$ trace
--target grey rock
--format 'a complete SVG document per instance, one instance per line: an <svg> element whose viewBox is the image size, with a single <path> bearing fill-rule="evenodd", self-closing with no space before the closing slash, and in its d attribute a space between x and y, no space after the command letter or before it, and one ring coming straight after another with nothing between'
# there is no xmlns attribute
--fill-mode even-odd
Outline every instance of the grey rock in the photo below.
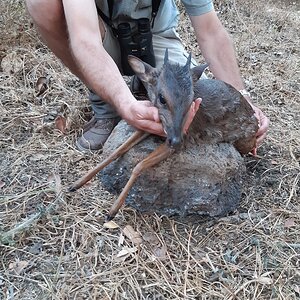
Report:
<svg viewBox="0 0 300 300"><path fill-rule="evenodd" d="M197 144L190 138L185 144L184 148L156 166L147 170L141 174L132 188L126 200L126 204L133 207L143 213L156 213L160 215L175 216L179 218L197 218L206 216L211 217L222 216L234 210L238 207L241 195L242 177L245 171L245 166L243 158L231 144ZM105 168L98 174L103 185L110 193L120 194L130 176L133 167L150 153L159 145L164 142L162 138L151 136L132 149L122 157ZM116 127L104 146L103 155L108 155L127 139L133 132L132 128L122 121Z"/></svg>

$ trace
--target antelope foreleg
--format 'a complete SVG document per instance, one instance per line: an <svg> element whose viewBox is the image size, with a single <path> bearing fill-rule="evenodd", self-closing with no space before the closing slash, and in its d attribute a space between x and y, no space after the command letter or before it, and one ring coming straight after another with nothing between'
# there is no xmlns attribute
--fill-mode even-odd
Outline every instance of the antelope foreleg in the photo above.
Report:
<svg viewBox="0 0 300 300"><path fill-rule="evenodd" d="M89 181L101 170L109 164L121 156L129 150L134 146L147 137L149 134L142 131L136 131L119 147L111 154L104 160L86 174L77 180L68 190L69 192L73 192L80 188L81 187Z"/></svg>
<svg viewBox="0 0 300 300"><path fill-rule="evenodd" d="M124 203L130 189L136 180L139 175L145 170L155 165L164 160L172 154L175 150L172 149L165 143L158 147L143 160L135 166L129 179L118 198L113 204L111 208L107 217L108 221L113 219L121 207Z"/></svg>

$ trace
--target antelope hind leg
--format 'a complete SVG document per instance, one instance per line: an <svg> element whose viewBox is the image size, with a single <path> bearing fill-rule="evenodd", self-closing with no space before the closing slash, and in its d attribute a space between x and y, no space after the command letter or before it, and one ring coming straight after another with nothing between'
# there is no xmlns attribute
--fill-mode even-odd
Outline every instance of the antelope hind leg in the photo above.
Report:
<svg viewBox="0 0 300 300"><path fill-rule="evenodd" d="M89 181L101 170L113 161L120 157L134 146L147 137L149 134L142 131L136 131L119 147L111 154L104 160L86 174L77 180L68 190L69 192L73 192L77 190Z"/></svg>
<svg viewBox="0 0 300 300"><path fill-rule="evenodd" d="M174 151L174 150L169 147L165 142L164 144L163 144L159 146L143 160L135 166L129 179L118 198L113 204L111 208L107 217L107 221L109 221L113 219L121 207L124 203L130 189L136 180L139 175L145 170L148 168L153 166L164 160L171 155Z"/></svg>

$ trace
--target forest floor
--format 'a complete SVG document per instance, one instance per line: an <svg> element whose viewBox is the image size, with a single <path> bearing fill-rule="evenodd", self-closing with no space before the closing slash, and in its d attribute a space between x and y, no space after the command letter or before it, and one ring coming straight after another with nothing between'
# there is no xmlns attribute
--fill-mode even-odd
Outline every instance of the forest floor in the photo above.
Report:
<svg viewBox="0 0 300 300"><path fill-rule="evenodd" d="M0 299L246 299L300 299L300 198L299 184L300 170L300 100L300 8L296 1L250 1L242 0L214 1L216 10L221 20L233 38L242 75L255 103L271 120L269 134L255 157L245 157L247 171L241 204L238 210L223 218L192 224L157 215L142 215L129 207L122 208L115 220L118 228L104 228L103 220L115 197L104 190L98 180L94 180L76 193L66 194L67 186L101 160L101 153L85 155L76 150L74 143L83 125L91 116L86 89L49 51L41 41L25 10L23 1L7 0L0 3L0 62ZM181 11L180 33L187 49L193 52L198 60L202 60L187 16ZM44 92L40 89L44 83L48 87ZM135 239L127 232L134 231Z"/></svg>

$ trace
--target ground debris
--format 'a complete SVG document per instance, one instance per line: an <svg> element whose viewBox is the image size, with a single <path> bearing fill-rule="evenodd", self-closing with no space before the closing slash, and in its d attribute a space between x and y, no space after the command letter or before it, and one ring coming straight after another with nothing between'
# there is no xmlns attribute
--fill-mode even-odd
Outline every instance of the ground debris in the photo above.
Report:
<svg viewBox="0 0 300 300"><path fill-rule="evenodd" d="M296 38L300 27L298 1L276 0L271 2L242 0L214 1L214 5L219 16L232 36L236 49L242 76L253 100L271 119L270 130L265 141L258 149L258 157L246 156L247 173L244 182L242 201L239 210L222 218L189 223L175 220L171 217L140 214L126 205L114 220L119 227L114 229L104 228L103 221L115 197L106 191L96 178L75 193L65 194L63 190L103 158L99 153L81 154L74 145L77 138L82 132L82 126L91 116L87 89L49 51L40 39L25 11L24 1L9 1L0 3L1 29L0 60L0 231L1 235L0 254L0 299L28 300L35 299L160 299L201 299L205 300L228 299L298 299L300 295L299 284L300 227L299 178L300 141L299 126L299 58L300 40ZM204 61L197 45L188 16L180 10L180 32L188 52L192 52L199 63ZM43 93L36 97L36 83L40 77L52 78ZM57 128L54 123L58 115L66 119ZM295 2L295 6L286 6L287 2Z"/></svg>

